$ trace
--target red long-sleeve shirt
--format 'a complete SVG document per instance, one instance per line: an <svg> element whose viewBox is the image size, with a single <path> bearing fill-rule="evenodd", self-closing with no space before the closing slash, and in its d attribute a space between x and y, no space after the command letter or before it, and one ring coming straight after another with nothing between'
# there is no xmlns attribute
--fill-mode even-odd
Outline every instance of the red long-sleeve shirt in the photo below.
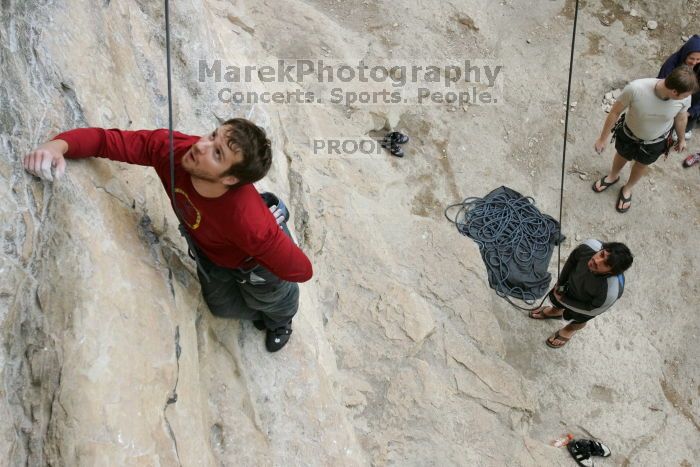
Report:
<svg viewBox="0 0 700 467"><path fill-rule="evenodd" d="M294 282L303 282L312 278L312 267L308 258L278 226L273 216L252 184L246 184L230 189L222 196L215 198L207 198L199 195L192 185L191 178L181 165L181 158L200 137L174 132L175 183L176 201L187 229L197 245L211 261L220 266L230 268L251 267L255 264L245 260L250 258L269 270L281 279ZM64 132L53 138L64 140L69 146L66 158L104 157L112 160L154 167L170 198L169 138L167 130L122 131L117 129L84 128Z"/></svg>

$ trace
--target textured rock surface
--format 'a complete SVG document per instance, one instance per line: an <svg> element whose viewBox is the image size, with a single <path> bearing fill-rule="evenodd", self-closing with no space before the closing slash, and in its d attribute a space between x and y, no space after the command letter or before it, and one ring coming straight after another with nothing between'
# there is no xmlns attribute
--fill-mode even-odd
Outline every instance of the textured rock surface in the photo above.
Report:
<svg viewBox="0 0 700 467"><path fill-rule="evenodd" d="M2 224L0 267L0 457L10 465L571 465L567 454L546 444L563 433L600 437L612 447L617 465L690 465L697 463L700 416L698 322L690 312L699 308L696 279L699 268L697 171L680 171L678 161L657 164L637 189L634 208L622 218L613 209L614 195L595 195L575 173L566 176L565 233L627 242L638 256L623 300L558 352L542 344L556 324L532 322L490 292L476 246L459 236L441 214L446 205L505 184L535 197L543 211L555 213L558 201L560 144L568 49L552 50L552 44L568 44L573 2L540 2L537 9L515 2L462 1L448 4L314 1L234 2L172 2L175 127L194 134L210 130L220 118L249 115L269 130L276 144L274 169L262 184L289 199L297 234L315 266L315 279L302 287L302 307L290 345L278 355L265 353L261 334L250 325L213 318L207 310L159 181L151 171L99 160L71 161L65 179L54 185L34 180L20 168L22 155L58 131L77 126L148 128L167 126L163 15L158 2L4 1L0 7L0 219ZM216 100L221 84L198 80L198 59L242 63L293 57L371 58L378 61L420 55L437 59L490 58L506 65L505 106L467 106L452 113L444 106L352 108L317 106L236 107ZM606 171L610 155L594 157L590 148L604 119L599 97L633 78L656 75L657 63L680 45L678 38L698 22L686 13L700 11L696 0L658 5L636 2L637 16L614 2L586 5L582 11L574 81L569 158L588 174ZM406 158L321 158L310 153L313 137L364 137L390 123L411 135ZM641 31L650 17L660 25L655 31Z"/></svg>
<svg viewBox="0 0 700 467"><path fill-rule="evenodd" d="M3 83L17 83L3 89L3 227L2 402L0 456L17 465L282 465L301 459L320 465L362 464L364 459L328 374L331 367L323 369L319 355L324 339L300 318L296 331L309 338L296 340L284 354L272 356L263 351L261 334L249 325L214 319L203 304L190 262L186 258L161 186L151 171L93 160L71 163L70 175L54 186L26 178L17 162L23 153L59 129L85 125L131 128L165 126L162 12L135 2L107 5L68 2L56 5L9 4L3 9ZM175 57L197 56L208 44L186 44L182 36L206 29L213 11L197 6L174 11ZM190 94L196 77L176 85L178 125L198 133L215 126L214 110L202 101L198 111ZM270 179L280 193L288 192L285 161L281 159ZM184 74L181 67L175 66L175 76ZM198 21L184 20L201 15Z"/></svg>

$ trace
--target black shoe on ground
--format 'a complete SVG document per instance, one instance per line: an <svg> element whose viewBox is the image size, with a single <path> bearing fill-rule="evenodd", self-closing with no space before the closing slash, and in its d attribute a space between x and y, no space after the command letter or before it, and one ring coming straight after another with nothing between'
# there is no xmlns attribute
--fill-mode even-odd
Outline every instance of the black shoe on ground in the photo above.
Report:
<svg viewBox="0 0 700 467"><path fill-rule="evenodd" d="M253 324L256 329L261 330L265 330L266 328L266 327L263 320L253 320L252 324Z"/></svg>
<svg viewBox="0 0 700 467"><path fill-rule="evenodd" d="M391 142L401 144L405 144L409 141L409 137L406 135L402 133L396 131L388 133L385 137L385 138L390 140Z"/></svg>
<svg viewBox="0 0 700 467"><path fill-rule="evenodd" d="M286 345L289 340L292 333L291 323L286 326L279 327L273 330L267 330L266 339L266 347L269 352L275 352L279 350Z"/></svg>
<svg viewBox="0 0 700 467"><path fill-rule="evenodd" d="M399 143L392 141L388 138L386 138L379 144L384 148L388 149L391 154L397 157L403 157L404 155L403 149L399 145Z"/></svg>

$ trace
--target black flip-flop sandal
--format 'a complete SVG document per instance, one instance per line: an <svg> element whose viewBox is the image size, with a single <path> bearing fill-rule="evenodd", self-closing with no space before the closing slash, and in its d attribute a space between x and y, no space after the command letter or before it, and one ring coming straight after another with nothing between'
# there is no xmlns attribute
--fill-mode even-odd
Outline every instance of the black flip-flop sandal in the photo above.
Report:
<svg viewBox="0 0 700 467"><path fill-rule="evenodd" d="M567 444L567 449L578 465L585 467L594 467L593 461L591 458L591 451L589 443L583 442L588 440L574 440Z"/></svg>
<svg viewBox="0 0 700 467"><path fill-rule="evenodd" d="M570 339L571 338L567 338L560 335L559 331L556 331L555 334L546 339L546 345L551 348L556 349L563 347L567 344ZM559 340L563 343L559 344L553 344L555 343L551 342L555 340Z"/></svg>
<svg viewBox="0 0 700 467"><path fill-rule="evenodd" d="M409 137L406 135L399 132L394 131L387 134L385 138L389 138L392 142L400 144L405 144L409 141Z"/></svg>
<svg viewBox="0 0 700 467"><path fill-rule="evenodd" d="M623 192L624 186L620 189L617 201L615 206L617 211L620 213L624 213L628 211L631 207L632 194L628 197L624 197ZM631 203L625 208L620 208L620 204L624 205L626 203Z"/></svg>
<svg viewBox="0 0 700 467"><path fill-rule="evenodd" d="M591 188L596 193L601 193L611 186L618 182L620 179L619 175L614 181L610 182L606 182L605 179L606 179L607 175L601 178L601 179L594 182ZM600 190L596 189L596 184L599 183L601 188Z"/></svg>

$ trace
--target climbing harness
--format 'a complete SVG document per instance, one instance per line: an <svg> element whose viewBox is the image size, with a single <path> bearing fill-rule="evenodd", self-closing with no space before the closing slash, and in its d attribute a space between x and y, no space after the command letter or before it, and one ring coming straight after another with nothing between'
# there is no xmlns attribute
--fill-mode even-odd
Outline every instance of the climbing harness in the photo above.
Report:
<svg viewBox="0 0 700 467"><path fill-rule="evenodd" d="M202 274L205 279L209 282L209 276L200 263L195 244L184 225L183 216L181 211L177 204L175 188L175 173L174 150L172 103L171 69L170 46L169 7L169 1L165 0L165 21L166 43L167 92L168 97L169 145L170 190L173 207L179 223L178 229L180 233L186 240L188 247L188 253L191 258L194 259L198 269Z"/></svg>
<svg viewBox="0 0 700 467"><path fill-rule="evenodd" d="M533 304L539 296L521 287L509 285L508 279L513 267L523 268L534 260L541 260L551 254L550 245L557 244L557 283L561 268L561 243L564 237L559 233L563 210L563 202L572 77L579 4L579 0L576 0L572 36L567 89L562 160L558 223L548 216L543 216L534 206L534 200L529 197L504 198L495 196L491 199L483 198L467 198L461 203L453 204L445 209L445 217L455 224L460 233L468 236L477 242L488 271L490 284L496 291L498 295L504 298L513 306L523 310L533 311L541 307L546 298L546 294L536 308L523 308L512 302L508 296L521 299L529 305ZM456 207L460 208L454 219L450 218L448 211ZM556 234L553 225L546 218L556 223Z"/></svg>

